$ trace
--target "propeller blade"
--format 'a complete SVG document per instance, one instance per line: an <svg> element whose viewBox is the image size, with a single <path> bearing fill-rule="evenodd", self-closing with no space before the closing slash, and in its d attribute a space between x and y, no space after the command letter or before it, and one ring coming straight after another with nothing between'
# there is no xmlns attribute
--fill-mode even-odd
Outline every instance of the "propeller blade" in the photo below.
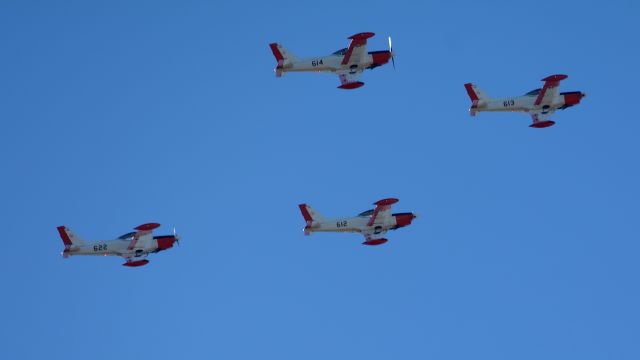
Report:
<svg viewBox="0 0 640 360"><path fill-rule="evenodd" d="M179 246L179 241L180 237L177 235L175 227L173 229L173 235L175 239L176 244Z"/></svg>
<svg viewBox="0 0 640 360"><path fill-rule="evenodd" d="M390 35L388 38L389 48L389 50L392 62L392 64L395 71L395 62L393 50L392 43L392 39Z"/></svg>

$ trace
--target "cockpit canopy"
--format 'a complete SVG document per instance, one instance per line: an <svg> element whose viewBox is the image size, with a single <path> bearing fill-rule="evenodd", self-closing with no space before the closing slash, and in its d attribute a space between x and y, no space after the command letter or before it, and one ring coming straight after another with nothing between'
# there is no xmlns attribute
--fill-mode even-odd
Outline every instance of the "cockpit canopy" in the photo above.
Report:
<svg viewBox="0 0 640 360"><path fill-rule="evenodd" d="M346 48L344 48L334 52L333 55L345 55L348 49Z"/></svg>
<svg viewBox="0 0 640 360"><path fill-rule="evenodd" d="M133 237L136 233L137 232L130 232L128 233L127 233L118 237L118 239L123 240L127 240Z"/></svg>
<svg viewBox="0 0 640 360"><path fill-rule="evenodd" d="M359 214L358 216L361 217L371 216L374 212L374 209L370 209L370 210L365 211Z"/></svg>
<svg viewBox="0 0 640 360"><path fill-rule="evenodd" d="M525 94L525 96L535 96L539 95L539 94L541 90L541 88L537 88L539 89L535 89Z"/></svg>

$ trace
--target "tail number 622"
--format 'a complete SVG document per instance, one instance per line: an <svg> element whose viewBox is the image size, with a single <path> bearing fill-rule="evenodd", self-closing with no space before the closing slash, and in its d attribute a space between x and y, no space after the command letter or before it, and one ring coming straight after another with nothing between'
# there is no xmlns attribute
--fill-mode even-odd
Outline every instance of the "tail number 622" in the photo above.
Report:
<svg viewBox="0 0 640 360"><path fill-rule="evenodd" d="M94 245L93 248L94 252L102 251L106 251L107 249L107 244L101 244L97 245Z"/></svg>

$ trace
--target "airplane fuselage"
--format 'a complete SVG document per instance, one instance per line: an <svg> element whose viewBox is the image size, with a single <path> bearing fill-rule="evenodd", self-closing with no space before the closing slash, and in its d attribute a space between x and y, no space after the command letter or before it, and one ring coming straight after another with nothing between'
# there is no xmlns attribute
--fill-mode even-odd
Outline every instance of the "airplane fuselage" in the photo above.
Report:
<svg viewBox="0 0 640 360"><path fill-rule="evenodd" d="M365 57L365 60L356 64L341 64L345 55L332 55L320 57L312 57L293 61L289 64L285 64L282 68L282 72L335 72L348 70L354 72L361 70L374 68L388 63L391 56L391 53L387 51L377 51L373 52L369 52Z"/></svg>
<svg viewBox="0 0 640 360"><path fill-rule="evenodd" d="M562 93L558 96L554 98L550 104L538 105L535 104L537 96L524 96L505 98L492 99L478 102L476 109L476 111L503 112L536 112L540 111L544 112L554 110L563 109L578 104L583 95L581 92L571 92L569 93Z"/></svg>
<svg viewBox="0 0 640 360"><path fill-rule="evenodd" d="M377 222L371 226L367 225L370 219L370 216L363 216L340 218L325 219L318 221L313 221L311 225L306 229L310 232L361 232L371 230L378 232L392 230L409 225L416 216L412 213L400 213L398 214L394 214L383 222Z"/></svg>
<svg viewBox="0 0 640 360"><path fill-rule="evenodd" d="M155 236L151 242L150 246L143 248L131 246L131 239L118 239L112 240L87 242L81 245L72 245L62 253L64 257L75 256L112 256L135 257L168 249L172 247L175 241L175 237L169 235L167 236Z"/></svg>

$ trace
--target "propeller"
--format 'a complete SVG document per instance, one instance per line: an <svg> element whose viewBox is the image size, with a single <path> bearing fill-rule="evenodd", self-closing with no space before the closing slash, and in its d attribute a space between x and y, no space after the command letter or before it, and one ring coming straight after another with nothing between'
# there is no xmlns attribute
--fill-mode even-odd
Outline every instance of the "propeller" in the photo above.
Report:
<svg viewBox="0 0 640 360"><path fill-rule="evenodd" d="M177 235L175 227L173 229L173 235L175 239L176 244L179 246L179 243L180 237Z"/></svg>
<svg viewBox="0 0 640 360"><path fill-rule="evenodd" d="M389 47L389 51L391 55L392 64L395 71L395 63L393 50L392 45L392 40L390 36L388 38Z"/></svg>

